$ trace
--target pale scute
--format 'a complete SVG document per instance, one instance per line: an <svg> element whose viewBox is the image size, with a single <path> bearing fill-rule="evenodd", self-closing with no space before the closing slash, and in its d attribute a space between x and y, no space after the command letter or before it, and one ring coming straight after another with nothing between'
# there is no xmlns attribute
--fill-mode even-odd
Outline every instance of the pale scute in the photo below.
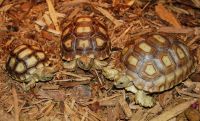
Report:
<svg viewBox="0 0 200 121"><path fill-rule="evenodd" d="M92 31L91 28L86 26L87 27L78 27L76 31L78 32L76 33L88 33Z"/></svg>
<svg viewBox="0 0 200 121"><path fill-rule="evenodd" d="M19 73L23 73L26 69L25 65L21 62L19 63L18 63L15 69L15 71Z"/></svg>
<svg viewBox="0 0 200 121"><path fill-rule="evenodd" d="M104 40L100 39L102 38L97 37L96 40L97 46L102 46L104 44Z"/></svg>
<svg viewBox="0 0 200 121"><path fill-rule="evenodd" d="M32 52L32 50L27 48L28 49L26 49L19 53L18 57L21 59L25 57L26 56L30 55Z"/></svg>
<svg viewBox="0 0 200 121"><path fill-rule="evenodd" d="M143 51L149 53L147 52L151 52L151 47L146 43L143 42L139 44L139 48L143 50Z"/></svg>
<svg viewBox="0 0 200 121"><path fill-rule="evenodd" d="M31 67L32 67L37 64L38 61L36 57L32 55L33 56L29 57L26 61L25 59L25 62L29 69L30 66Z"/></svg>

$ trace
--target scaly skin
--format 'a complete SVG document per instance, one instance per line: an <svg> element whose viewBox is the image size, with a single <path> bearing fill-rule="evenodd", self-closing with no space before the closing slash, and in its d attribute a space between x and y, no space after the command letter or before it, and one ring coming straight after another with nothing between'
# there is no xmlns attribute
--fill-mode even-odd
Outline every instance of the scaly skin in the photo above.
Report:
<svg viewBox="0 0 200 121"><path fill-rule="evenodd" d="M77 62L78 67L79 67L84 70L89 70L92 66L94 63L94 58L92 58L85 56L80 56L82 57L78 58L76 62Z"/></svg>
<svg viewBox="0 0 200 121"><path fill-rule="evenodd" d="M138 104L144 107L150 107L154 106L155 102L155 100L150 96L146 95L145 91L139 90L134 86L132 82L132 78L129 76L118 71L118 70L110 68L111 67L104 67L102 71L103 71L103 75L108 79L110 80L114 80L114 85L118 88L124 88L128 91L133 92L131 93L135 93L136 96L135 101Z"/></svg>
<svg viewBox="0 0 200 121"><path fill-rule="evenodd" d="M37 82L40 81L44 82L47 81L52 80L55 74L58 70L58 67L54 66L55 67L45 67L37 69L34 74L33 74L28 78L27 78L25 82L28 82L28 84L24 84L23 89L24 87L25 92L26 91L30 90L30 88L34 87Z"/></svg>
<svg viewBox="0 0 200 121"><path fill-rule="evenodd" d="M108 65L109 64L105 61L103 61L92 58L85 56L78 58L74 60L68 62L64 62L63 64L64 68L68 70L69 71L75 71L77 67L78 67L84 70L90 70L91 68L99 70Z"/></svg>

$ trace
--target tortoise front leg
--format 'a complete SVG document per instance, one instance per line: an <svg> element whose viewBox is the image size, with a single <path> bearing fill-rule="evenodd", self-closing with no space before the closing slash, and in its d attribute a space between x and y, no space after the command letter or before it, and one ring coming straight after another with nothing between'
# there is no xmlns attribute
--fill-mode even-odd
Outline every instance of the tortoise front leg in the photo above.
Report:
<svg viewBox="0 0 200 121"><path fill-rule="evenodd" d="M102 67L106 67L108 64L108 62L106 61L94 59L93 68L99 70L104 68Z"/></svg>
<svg viewBox="0 0 200 121"><path fill-rule="evenodd" d="M110 80L114 80L114 84L116 87L117 88L125 88L126 90L131 92L135 94L136 95L135 102L140 105L146 107L150 107L154 106L155 102L153 98L153 97L146 95L145 91L139 90L134 86L133 82L133 78L127 75L126 74L119 71L110 67L104 67L102 71L103 71L103 75L108 79Z"/></svg>
<svg viewBox="0 0 200 121"><path fill-rule="evenodd" d="M26 84L27 83L23 83L23 89L24 91L28 91L29 90L35 86L36 82L40 81L39 80L36 74L33 74L33 75L28 78L27 78L25 82L29 82Z"/></svg>
<svg viewBox="0 0 200 121"><path fill-rule="evenodd" d="M130 86L124 89L126 89L126 90L131 92L134 93L135 93L135 100L136 104L138 104L144 107L153 107L155 105L155 101L154 98L146 94L143 90L139 90L133 85L131 86Z"/></svg>
<svg viewBox="0 0 200 121"><path fill-rule="evenodd" d="M102 69L102 73L105 77L106 78L110 80L114 80L114 81L118 79L119 77L120 72L116 69L114 69L111 67L105 67Z"/></svg>
<svg viewBox="0 0 200 121"><path fill-rule="evenodd" d="M67 71L75 71L77 66L76 60L71 60L73 61L65 61L63 62L63 66L66 70L67 68Z"/></svg>
<svg viewBox="0 0 200 121"><path fill-rule="evenodd" d="M29 76L29 78L28 78L24 81L29 83L28 84L24 84L23 89L24 87L24 90L28 91L29 89L35 86L36 82L41 81L48 81L52 80L55 74L58 70L58 67L56 66L52 67L48 67L38 68L34 73Z"/></svg>

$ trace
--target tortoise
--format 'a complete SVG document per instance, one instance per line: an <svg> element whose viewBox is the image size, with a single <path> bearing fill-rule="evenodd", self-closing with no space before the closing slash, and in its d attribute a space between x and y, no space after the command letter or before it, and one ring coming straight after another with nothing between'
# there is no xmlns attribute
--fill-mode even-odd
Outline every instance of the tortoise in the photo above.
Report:
<svg viewBox="0 0 200 121"><path fill-rule="evenodd" d="M108 64L109 63L105 60L109 57L110 54L111 42L108 36L107 29L104 24L101 23L97 20L92 17L84 15L85 16L81 16L74 18L71 22L66 25L65 24L67 23L62 23L63 27L61 39L61 55L64 62L63 64L65 69L66 68L70 71L74 71L78 67L84 70L90 70L91 68L100 69Z"/></svg>
<svg viewBox="0 0 200 121"><path fill-rule="evenodd" d="M39 48L38 47L25 44L22 44L13 49L8 57L6 64L6 69L9 75L15 80L20 81L18 82L29 83L23 87L25 88L23 89L28 90L35 85L35 83L39 81L47 81L52 79L55 72L56 72L56 68L54 67L50 67L49 65L50 63L46 56L45 52Z"/></svg>
<svg viewBox="0 0 200 121"><path fill-rule="evenodd" d="M188 78L189 75L195 71L195 59L190 52L188 48L184 43L161 34L154 34L148 35L148 37L135 44L136 45L131 44L125 47L122 52L121 61L125 69L121 69L121 71L112 67L103 67L103 75L107 78L114 81L114 85L118 88L124 88L128 91L130 91L136 94L136 98L135 101L142 106L147 107L151 107L155 104L155 100L148 94L163 92L163 91L168 90L177 85L183 81Z"/></svg>

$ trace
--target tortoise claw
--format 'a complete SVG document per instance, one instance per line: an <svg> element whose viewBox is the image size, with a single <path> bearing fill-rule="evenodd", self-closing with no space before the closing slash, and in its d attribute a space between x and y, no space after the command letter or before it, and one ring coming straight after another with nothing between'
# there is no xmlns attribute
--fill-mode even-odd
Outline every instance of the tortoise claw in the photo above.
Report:
<svg viewBox="0 0 200 121"><path fill-rule="evenodd" d="M36 85L36 81L37 83L39 81L36 75L34 75L32 76L27 79L26 78L26 82L28 82L28 84L24 83L23 84L23 89L24 91L28 91Z"/></svg>
<svg viewBox="0 0 200 121"><path fill-rule="evenodd" d="M112 80L116 80L119 76L119 71L115 69L109 67L105 67L102 69L102 73L107 79Z"/></svg>
<svg viewBox="0 0 200 121"><path fill-rule="evenodd" d="M135 99L136 103L144 107L153 107L155 105L155 101L153 97L146 95L146 93L144 91L140 90L139 89L136 93L136 98Z"/></svg>

